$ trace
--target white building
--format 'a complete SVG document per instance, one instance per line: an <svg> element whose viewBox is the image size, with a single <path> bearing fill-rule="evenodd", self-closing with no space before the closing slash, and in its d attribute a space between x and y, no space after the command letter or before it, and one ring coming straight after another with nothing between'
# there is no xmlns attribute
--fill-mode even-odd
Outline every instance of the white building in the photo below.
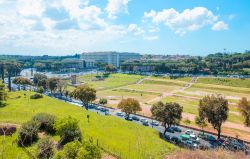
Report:
<svg viewBox="0 0 250 159"><path fill-rule="evenodd" d="M81 59L87 62L90 61L99 62L109 64L111 64L117 67L119 67L122 62L130 60L139 60L141 57L141 55L137 53L131 53L123 52L125 53L113 52L85 52L81 54Z"/></svg>

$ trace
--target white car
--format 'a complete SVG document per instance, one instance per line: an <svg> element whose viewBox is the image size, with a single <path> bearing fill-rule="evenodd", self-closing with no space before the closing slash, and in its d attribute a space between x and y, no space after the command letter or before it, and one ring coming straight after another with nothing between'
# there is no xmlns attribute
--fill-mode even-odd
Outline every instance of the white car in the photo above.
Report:
<svg viewBox="0 0 250 159"><path fill-rule="evenodd" d="M197 135L193 133L191 134L190 135L190 139L196 143L199 143L200 141L200 139L196 136Z"/></svg>
<svg viewBox="0 0 250 159"><path fill-rule="evenodd" d="M191 130L187 130L186 129L185 134L190 135L195 133Z"/></svg>
<svg viewBox="0 0 250 159"><path fill-rule="evenodd" d="M140 120L142 123L146 122L144 123L148 123L148 120L144 118L143 118Z"/></svg>

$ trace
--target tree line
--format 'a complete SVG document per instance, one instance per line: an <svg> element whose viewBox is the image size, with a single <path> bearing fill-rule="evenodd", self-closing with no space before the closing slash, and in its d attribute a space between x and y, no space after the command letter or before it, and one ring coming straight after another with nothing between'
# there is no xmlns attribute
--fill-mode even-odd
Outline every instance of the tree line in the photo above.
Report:
<svg viewBox="0 0 250 159"><path fill-rule="evenodd" d="M122 63L121 68L122 71L141 72L148 72L165 73L178 74L176 73L183 74L204 74L223 75L234 74L247 75L250 73L244 69L250 68L250 52L244 53L237 53L231 54L221 53L211 54L207 56L203 57L199 56L194 56L188 57L184 59L170 60L162 60L160 59L156 60L150 59L138 61L130 61Z"/></svg>

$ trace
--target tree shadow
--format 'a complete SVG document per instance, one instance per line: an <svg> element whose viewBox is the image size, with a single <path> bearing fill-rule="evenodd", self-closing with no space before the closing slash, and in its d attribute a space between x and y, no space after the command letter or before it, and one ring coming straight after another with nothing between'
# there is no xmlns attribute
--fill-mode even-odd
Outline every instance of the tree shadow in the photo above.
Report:
<svg viewBox="0 0 250 159"><path fill-rule="evenodd" d="M0 103L0 108L2 108L8 105L7 103Z"/></svg>

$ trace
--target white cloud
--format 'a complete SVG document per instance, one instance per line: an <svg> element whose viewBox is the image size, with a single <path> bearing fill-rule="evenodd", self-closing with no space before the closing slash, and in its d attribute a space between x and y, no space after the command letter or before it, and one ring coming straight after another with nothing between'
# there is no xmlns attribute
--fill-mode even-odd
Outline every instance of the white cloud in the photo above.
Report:
<svg viewBox="0 0 250 159"><path fill-rule="evenodd" d="M83 7L88 5L89 1L87 0L62 0L61 6L62 5L70 14L71 18L80 18L82 14L82 9Z"/></svg>
<svg viewBox="0 0 250 159"><path fill-rule="evenodd" d="M116 19L117 18L117 14L124 13L128 13L128 4L130 0L109 0L107 5L105 9L108 13L108 17L112 19Z"/></svg>
<svg viewBox="0 0 250 159"><path fill-rule="evenodd" d="M145 31L136 24L130 24L128 27L128 31L133 33L135 35L140 35L144 33Z"/></svg>
<svg viewBox="0 0 250 159"><path fill-rule="evenodd" d="M144 39L149 41L158 40L160 38L157 36L145 36Z"/></svg>
<svg viewBox="0 0 250 159"><path fill-rule="evenodd" d="M186 9L182 12L179 12L172 8L170 9L165 9L159 12L152 10L149 12L145 12L144 14L144 18L149 19L151 19L153 23L158 25L159 24L163 23L177 34L182 35L186 34L187 32L197 30L208 25L211 25L215 23L218 19L218 17L213 14L213 12L203 7L195 7L197 8L190 9Z"/></svg>
<svg viewBox="0 0 250 159"><path fill-rule="evenodd" d="M88 0L25 0L1 1L0 6L1 7L0 14L0 48L1 52L16 52L14 51L25 53L36 51L39 53L48 52L55 54L78 52L82 51L83 49L90 50L96 49L100 46L108 47L108 46L118 39L123 39L128 31L128 27L114 24L109 24L103 17L102 19L104 13L102 9L96 6L87 4ZM45 14L48 8L56 10L59 9L59 11L63 10L65 14L63 18L51 18L50 15L54 13L54 17L59 15L58 12L50 12L50 14Z"/></svg>
<svg viewBox="0 0 250 159"><path fill-rule="evenodd" d="M224 30L228 30L229 26L228 28L228 24L227 24L222 21L219 21L212 26L212 30L217 31Z"/></svg>
<svg viewBox="0 0 250 159"><path fill-rule="evenodd" d="M23 16L31 17L35 16L37 17L41 17L44 10L44 7L42 3L42 0L19 0L17 1L18 13L21 14Z"/></svg>

